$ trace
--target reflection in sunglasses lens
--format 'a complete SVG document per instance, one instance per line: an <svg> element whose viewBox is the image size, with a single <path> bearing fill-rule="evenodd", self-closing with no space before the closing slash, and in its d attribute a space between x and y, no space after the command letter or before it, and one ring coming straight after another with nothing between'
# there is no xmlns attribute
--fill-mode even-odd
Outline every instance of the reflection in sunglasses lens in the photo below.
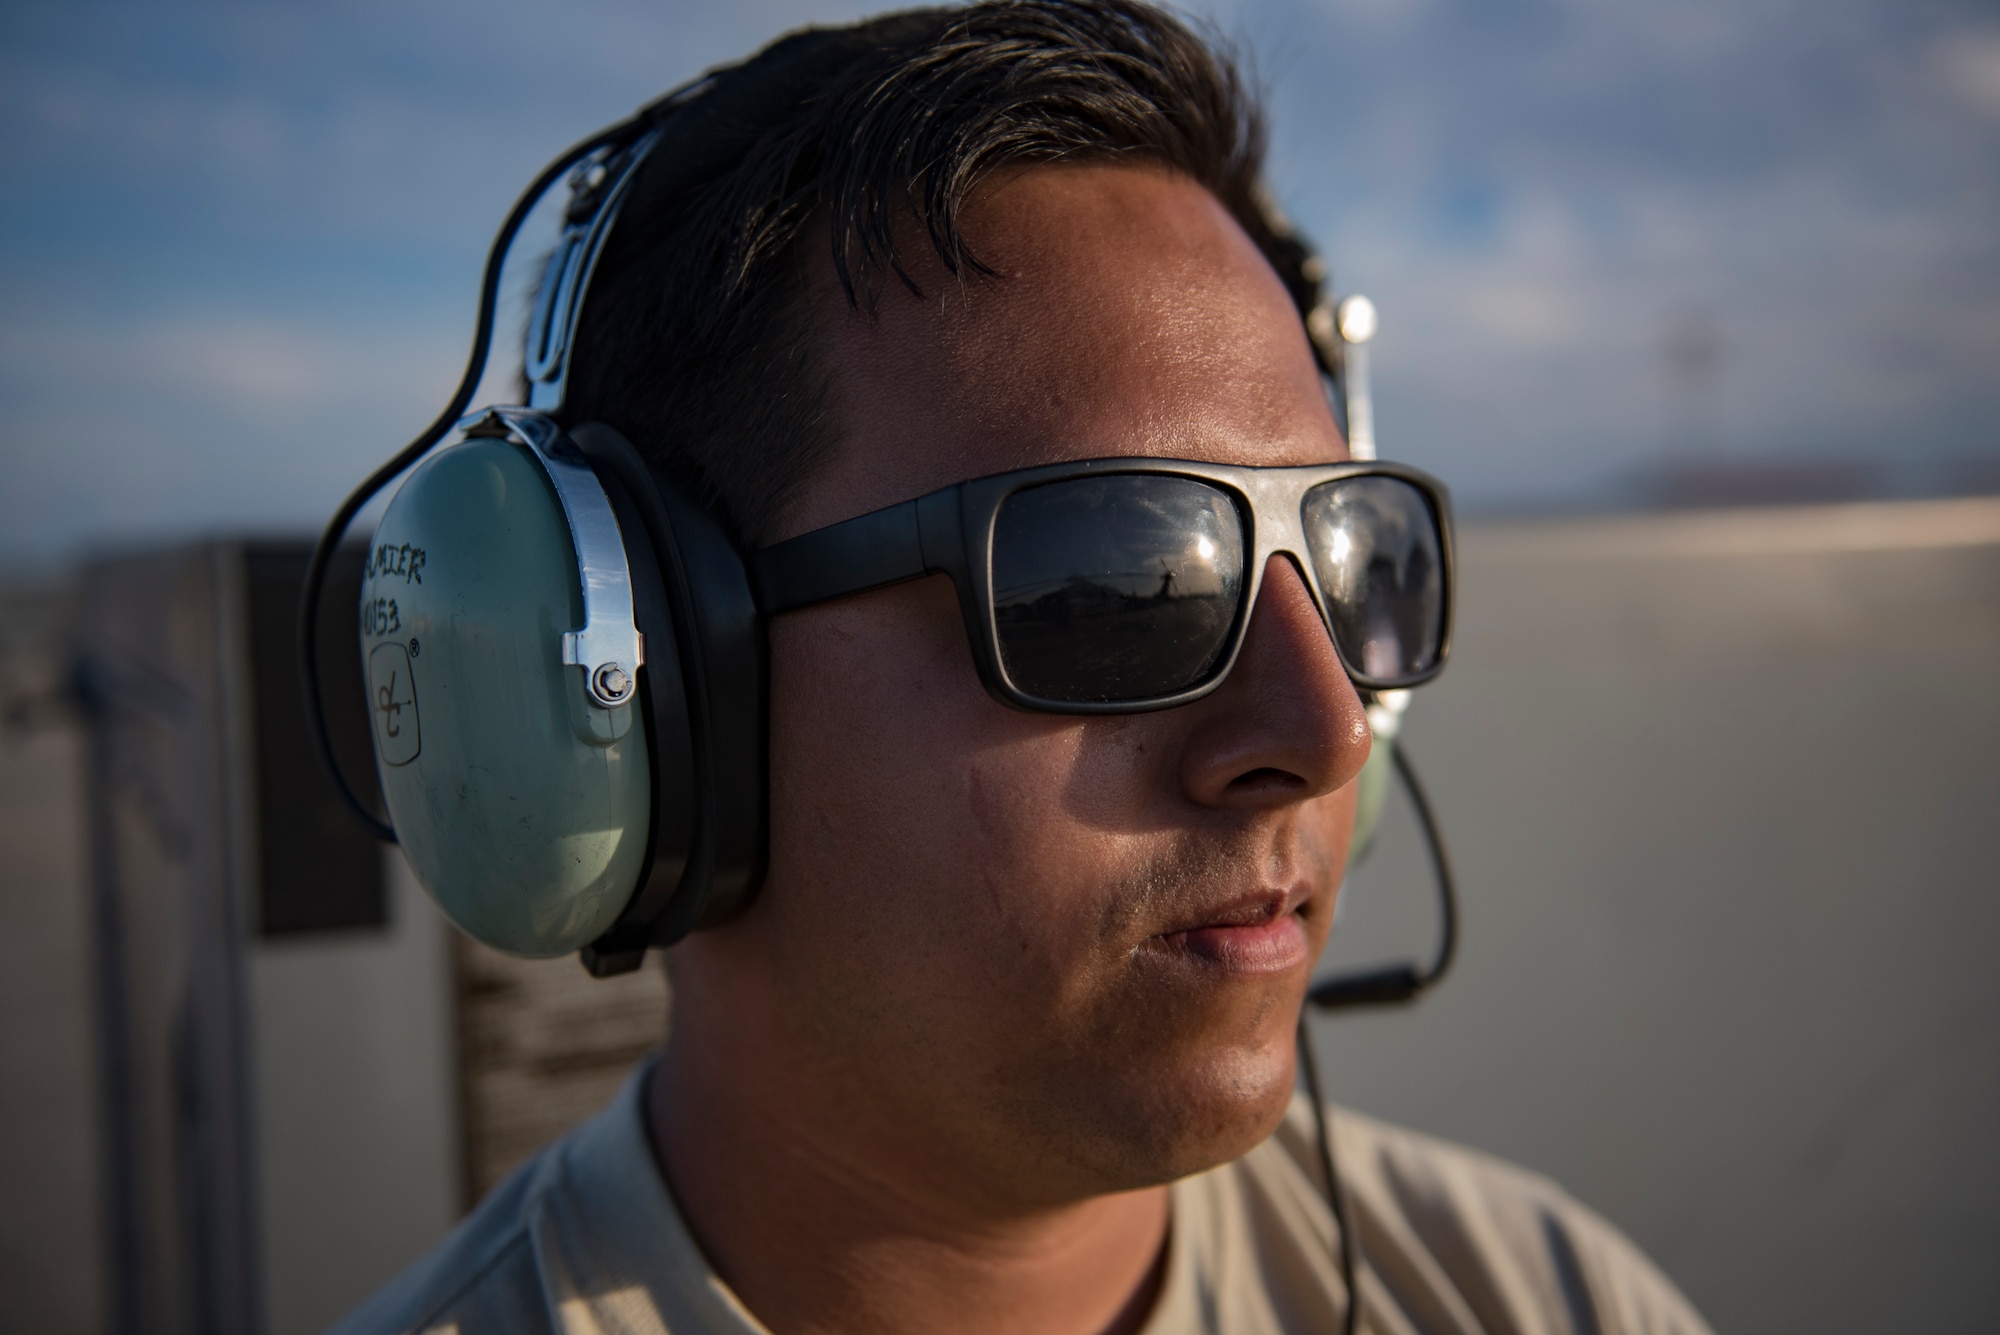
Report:
<svg viewBox="0 0 2000 1335"><path fill-rule="evenodd" d="M1430 671L1437 664L1443 635L1443 563L1438 523L1421 491L1403 480L1379 476L1344 479L1317 487L1304 499L1303 518L1317 578L1328 604L1331 633L1351 670L1385 686L1407 681Z"/></svg>
<svg viewBox="0 0 2000 1335"><path fill-rule="evenodd" d="M1214 672L1235 620L1245 566L1243 524L1229 495L1205 483L1171 476L1128 474L1073 479L1024 490L1006 499L996 516L992 553L993 597L1001 657L1010 681L1029 696L1064 703L1131 701L1168 696L1200 684Z"/></svg>

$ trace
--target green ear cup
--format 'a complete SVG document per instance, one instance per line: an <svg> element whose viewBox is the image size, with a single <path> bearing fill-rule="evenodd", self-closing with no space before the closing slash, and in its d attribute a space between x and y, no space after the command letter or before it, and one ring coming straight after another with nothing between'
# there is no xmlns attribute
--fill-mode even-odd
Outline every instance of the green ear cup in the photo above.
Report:
<svg viewBox="0 0 2000 1335"><path fill-rule="evenodd" d="M469 440L431 457L403 485L381 520L365 571L361 607L364 663L379 775L399 842L422 884L452 921L476 939L510 953L541 958L572 952L597 938L618 918L640 875L648 841L650 785L646 740L636 701L606 710L589 699L584 669L563 664L563 634L584 624L578 567L562 506L539 462L518 443L498 438Z"/></svg>
<svg viewBox="0 0 2000 1335"><path fill-rule="evenodd" d="M1369 703L1367 711L1374 739L1369 757L1356 781L1358 786L1354 824L1348 851L1347 866L1349 870L1358 864L1369 850L1376 834L1394 781L1394 746L1410 693L1406 691L1387 691L1379 694Z"/></svg>
<svg viewBox="0 0 2000 1335"><path fill-rule="evenodd" d="M1393 778L1392 741L1378 736L1363 770L1356 780L1358 787L1354 823L1347 856L1347 866L1350 870L1360 862L1371 846L1387 801Z"/></svg>

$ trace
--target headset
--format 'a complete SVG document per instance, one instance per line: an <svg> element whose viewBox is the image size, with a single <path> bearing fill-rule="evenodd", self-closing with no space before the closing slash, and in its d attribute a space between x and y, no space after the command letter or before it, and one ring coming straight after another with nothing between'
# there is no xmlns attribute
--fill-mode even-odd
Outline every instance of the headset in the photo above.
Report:
<svg viewBox="0 0 2000 1335"><path fill-rule="evenodd" d="M304 584L298 639L309 721L322 763L344 800L377 837L399 843L425 890L467 935L510 954L539 958L575 953L600 978L638 968L646 952L737 914L756 893L766 859L766 635L746 557L710 507L650 467L626 439L604 423L559 423L579 321L599 259L640 166L665 154L701 154L704 125L844 62L896 25L923 21L922 12L792 34L739 65L716 68L568 149L538 175L509 212L486 258L471 356L453 399L424 433L370 476L337 510L315 548ZM358 627L384 821L361 800L336 764L321 703L316 632L328 563L357 513L404 472L365 557ZM1366 700L1377 743L1361 775L1350 867L1370 846L1394 773L1408 791L1430 852L1443 906L1439 952L1429 966L1395 965L1322 981L1309 996L1321 1009L1407 1002L1438 983L1456 952L1457 908L1450 863L1428 799L1397 737L1409 692L1389 691ZM1273 212L1274 263L1293 298L1356 459L1376 457L1366 357L1377 319L1366 297L1328 302L1321 259ZM559 241L545 265L526 334L526 403L465 413L491 355L499 281L523 223L561 180L570 188ZM1350 1278L1354 1258L1325 1127L1321 1145ZM1302 1061L1317 1091L1309 1048Z"/></svg>
<svg viewBox="0 0 2000 1335"><path fill-rule="evenodd" d="M851 55L874 25L801 31L741 65L713 70L571 148L540 174L510 212L488 255L471 358L456 395L431 428L363 483L332 518L313 555L302 598L301 657L314 740L336 789L379 838L400 843L425 889L466 934L506 952L535 958L574 953L599 977L636 968L647 951L724 920L747 904L762 873L765 827L764 631L745 559L711 509L653 470L618 432L602 424L558 425L578 323L597 263L636 173L651 155L693 133L723 88L739 103ZM320 702L316 632L327 563L355 514L415 464L382 518L364 561L359 626L378 780L393 825L367 809L335 764ZM1449 868L1428 802L1396 737L1409 693L1386 691L1367 703L1377 744L1361 777L1349 865L1368 850L1394 771L1410 791L1444 890L1443 943L1429 968L1397 965L1319 984L1312 999L1323 1008L1407 1000L1434 983L1451 962L1457 930ZM1327 302L1322 261L1275 215L1276 261L1344 418L1353 458L1376 457L1366 355L1378 321L1366 297ZM490 357L498 282L523 222L564 177L571 195L531 313L524 363L528 403L462 415ZM455 430L457 444L423 458Z"/></svg>

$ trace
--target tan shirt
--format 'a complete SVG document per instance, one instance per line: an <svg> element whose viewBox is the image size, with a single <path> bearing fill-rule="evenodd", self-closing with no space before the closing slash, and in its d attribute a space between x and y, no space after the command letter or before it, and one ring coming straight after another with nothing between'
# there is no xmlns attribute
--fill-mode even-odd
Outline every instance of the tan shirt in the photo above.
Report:
<svg viewBox="0 0 2000 1335"><path fill-rule="evenodd" d="M673 1335L769 1335L710 1268L686 1229L653 1159L643 1126L643 1066L606 1110L543 1151L500 1186L434 1251L335 1328L339 1335L669 1332ZM1485 1155L1337 1109L1333 1122L1337 1153L1362 1251L1362 1329L1380 1335L1447 1333L1633 1332L1704 1335L1708 1328L1667 1279L1622 1235L1551 1182ZM1300 1097L1275 1135L1243 1158L1173 1185L1168 1259L1161 1294L1144 1335L1267 1335L1338 1331L1345 1304L1308 1104Z"/></svg>

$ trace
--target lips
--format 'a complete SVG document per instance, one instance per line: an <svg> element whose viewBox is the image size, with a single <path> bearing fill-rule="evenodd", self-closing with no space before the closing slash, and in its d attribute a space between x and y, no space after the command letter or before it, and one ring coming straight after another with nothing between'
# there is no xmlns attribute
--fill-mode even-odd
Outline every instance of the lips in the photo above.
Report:
<svg viewBox="0 0 2000 1335"><path fill-rule="evenodd" d="M1158 935L1152 939L1167 951L1232 973L1263 974L1283 972L1308 962L1309 944L1298 910L1305 898L1302 888L1291 893L1267 892L1249 896L1203 914L1197 922Z"/></svg>

